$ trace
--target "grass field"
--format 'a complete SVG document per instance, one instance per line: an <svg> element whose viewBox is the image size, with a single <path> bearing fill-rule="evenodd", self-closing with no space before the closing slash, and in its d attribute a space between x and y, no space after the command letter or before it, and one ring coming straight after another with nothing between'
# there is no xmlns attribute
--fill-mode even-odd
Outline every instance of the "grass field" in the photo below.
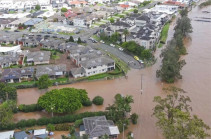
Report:
<svg viewBox="0 0 211 139"><path fill-rule="evenodd" d="M168 36L168 32L170 24L171 23L167 23L163 28L161 32L161 36L160 41L164 43L165 43Z"/></svg>

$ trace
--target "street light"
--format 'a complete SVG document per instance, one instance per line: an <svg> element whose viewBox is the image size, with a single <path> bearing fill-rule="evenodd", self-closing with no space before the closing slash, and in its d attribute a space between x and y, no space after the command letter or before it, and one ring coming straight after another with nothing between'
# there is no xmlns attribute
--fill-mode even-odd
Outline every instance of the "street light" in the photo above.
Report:
<svg viewBox="0 0 211 139"><path fill-rule="evenodd" d="M125 124L123 124L123 139L124 139L124 128Z"/></svg>

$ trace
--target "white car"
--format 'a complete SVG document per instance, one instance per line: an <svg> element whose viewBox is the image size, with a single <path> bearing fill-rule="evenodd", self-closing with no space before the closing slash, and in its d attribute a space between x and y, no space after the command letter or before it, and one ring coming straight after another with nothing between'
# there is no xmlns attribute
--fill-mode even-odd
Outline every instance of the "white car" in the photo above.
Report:
<svg viewBox="0 0 211 139"><path fill-rule="evenodd" d="M119 50L121 51L125 50L124 49L120 47Z"/></svg>
<svg viewBox="0 0 211 139"><path fill-rule="evenodd" d="M104 44L105 43L102 39L100 42Z"/></svg>
<svg viewBox="0 0 211 139"><path fill-rule="evenodd" d="M138 60L139 63L143 64L145 63L141 60Z"/></svg>
<svg viewBox="0 0 211 139"><path fill-rule="evenodd" d="M114 44L110 44L110 46L115 47L115 45Z"/></svg>

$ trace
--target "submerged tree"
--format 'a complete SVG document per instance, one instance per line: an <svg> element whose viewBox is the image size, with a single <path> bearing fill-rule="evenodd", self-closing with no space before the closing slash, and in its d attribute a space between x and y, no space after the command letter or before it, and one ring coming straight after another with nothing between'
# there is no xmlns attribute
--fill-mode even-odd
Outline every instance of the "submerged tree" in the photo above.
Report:
<svg viewBox="0 0 211 139"><path fill-rule="evenodd" d="M159 96L154 97L154 102L158 103L157 104L154 108L153 116L155 116L158 120L156 123L157 126L162 129L163 133L164 136L168 139L184 139L195 138L199 138L203 139L210 136L210 135L205 131L210 129L208 125L207 125L200 119L195 115L191 116L190 112L192 109L190 105L187 103L191 102L190 98L189 97L184 95L186 92L183 90L179 88L173 87L168 87L170 88L165 88L164 91L169 94L166 98L162 98Z"/></svg>

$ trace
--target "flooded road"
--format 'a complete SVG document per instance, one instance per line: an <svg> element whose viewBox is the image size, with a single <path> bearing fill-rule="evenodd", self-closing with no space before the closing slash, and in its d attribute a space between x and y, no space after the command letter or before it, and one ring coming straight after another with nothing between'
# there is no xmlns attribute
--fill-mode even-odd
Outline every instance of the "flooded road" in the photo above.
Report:
<svg viewBox="0 0 211 139"><path fill-rule="evenodd" d="M128 79L122 78L113 80L92 82L78 83L70 85L66 85L55 87L51 87L50 89L69 87L79 88L86 89L91 99L95 96L98 95L102 96L105 100L104 101L104 106L99 107L95 106L86 108L82 108L79 112L88 111L94 111L103 110L108 104L112 104L115 94L120 93L126 95L133 95L135 103L132 106L132 111L138 113L140 117L138 122L139 124L135 126L130 126L130 131L134 132L136 139L163 139L162 134L160 130L155 126L156 120L155 118L151 116L153 111L152 110L155 104L152 102L154 97L159 95L162 96L166 95L162 93L162 88L170 85L168 84L163 84L160 80L156 78L156 70L160 68L161 59L159 58L160 52L162 48L156 50L157 51L155 55L158 59L155 65L151 67L145 69L139 70L131 70L128 74ZM174 85L183 89L187 91L192 101L193 113L198 115L201 118L210 126L211 126L211 81L211 23L207 22L202 22L194 21L194 17L210 17L211 14L203 13L202 10L209 10L211 13L211 7L205 9L201 10L194 8L189 14L189 16L192 20L193 32L190 36L191 39L186 39L185 42L187 49L188 53L189 54L183 57L187 64L183 68L181 72L183 79L178 81ZM41 91L37 89L32 88L32 89L23 89L18 90L18 104L29 104L36 103L40 95L44 94L46 90ZM143 95L140 94L141 79L141 75L143 75ZM172 37L173 33L173 26L170 27L168 40ZM40 115L34 116L36 117Z"/></svg>

